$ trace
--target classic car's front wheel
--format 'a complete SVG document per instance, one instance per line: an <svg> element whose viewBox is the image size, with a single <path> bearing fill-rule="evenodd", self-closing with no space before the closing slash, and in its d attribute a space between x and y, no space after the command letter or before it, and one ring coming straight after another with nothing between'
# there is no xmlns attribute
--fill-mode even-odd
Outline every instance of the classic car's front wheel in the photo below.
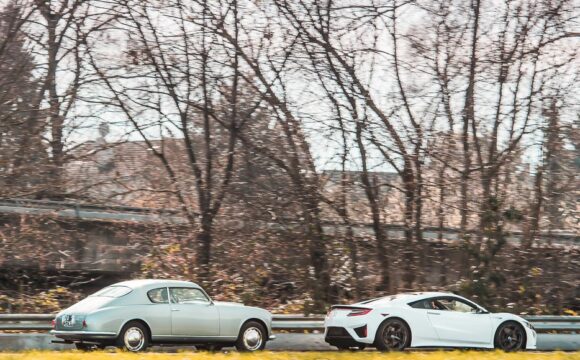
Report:
<svg viewBox="0 0 580 360"><path fill-rule="evenodd" d="M129 321L123 328L117 340L117 345L121 348L128 351L135 352L144 351L148 347L149 343L149 333L147 328L141 322L137 321Z"/></svg>
<svg viewBox="0 0 580 360"><path fill-rule="evenodd" d="M244 324L241 329L237 340L235 345L238 351L245 351L243 352L262 350L265 348L266 342L266 331L262 324L254 321L249 321Z"/></svg>

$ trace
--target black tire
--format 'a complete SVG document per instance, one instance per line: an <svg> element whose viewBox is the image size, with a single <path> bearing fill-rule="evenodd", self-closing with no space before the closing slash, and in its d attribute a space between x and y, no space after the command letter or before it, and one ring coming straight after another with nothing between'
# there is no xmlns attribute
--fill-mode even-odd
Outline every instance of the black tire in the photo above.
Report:
<svg viewBox="0 0 580 360"><path fill-rule="evenodd" d="M250 352L262 350L265 348L267 340L267 332L263 325L255 321L249 321L244 323L240 330L238 338L235 344L236 350L244 352Z"/></svg>
<svg viewBox="0 0 580 360"><path fill-rule="evenodd" d="M138 321L131 321L124 326L117 339L117 346L122 349L131 352L138 352L145 351L149 345L149 341L150 335L148 330L146 326L142 323Z"/></svg>
<svg viewBox="0 0 580 360"><path fill-rule="evenodd" d="M524 349L526 344L526 334L524 329L522 325L517 322L513 321L508 321L501 324L498 328L495 335L494 340L494 348L502 350L507 352L518 351Z"/></svg>
<svg viewBox="0 0 580 360"><path fill-rule="evenodd" d="M401 351L410 346L411 340L411 332L407 324L401 319L394 318L392 319L388 319L379 326L375 340L375 346L380 351Z"/></svg>

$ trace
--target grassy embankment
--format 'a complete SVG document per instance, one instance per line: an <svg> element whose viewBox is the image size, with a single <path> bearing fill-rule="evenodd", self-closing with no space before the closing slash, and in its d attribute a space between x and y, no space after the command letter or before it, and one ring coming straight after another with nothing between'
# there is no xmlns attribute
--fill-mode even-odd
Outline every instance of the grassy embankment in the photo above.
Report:
<svg viewBox="0 0 580 360"><path fill-rule="evenodd" d="M64 352L32 352L0 353L0 360L100 360L104 359L119 360L347 360L351 359L362 360L580 360L580 352L568 353L557 352L551 353L513 353L469 351L463 352L458 351L448 352L419 352L397 353L358 352L265 352L254 354L241 354L236 352L224 353L185 352L177 353L147 353L135 354L119 352L99 352L83 353L74 351Z"/></svg>

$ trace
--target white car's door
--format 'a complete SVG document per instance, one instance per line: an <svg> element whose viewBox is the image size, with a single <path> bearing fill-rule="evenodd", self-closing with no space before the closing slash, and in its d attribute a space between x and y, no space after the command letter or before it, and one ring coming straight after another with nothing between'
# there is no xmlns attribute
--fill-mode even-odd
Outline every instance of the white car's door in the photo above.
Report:
<svg viewBox="0 0 580 360"><path fill-rule="evenodd" d="M170 296L172 331L172 336L200 337L219 336L219 311L200 289L192 288L175 287L169 289Z"/></svg>
<svg viewBox="0 0 580 360"><path fill-rule="evenodd" d="M477 309L457 298L447 297L433 299L434 304L433 308L427 310L427 315L439 338L443 345L452 346L485 346L491 344L492 340L492 323L489 313L478 313Z"/></svg>

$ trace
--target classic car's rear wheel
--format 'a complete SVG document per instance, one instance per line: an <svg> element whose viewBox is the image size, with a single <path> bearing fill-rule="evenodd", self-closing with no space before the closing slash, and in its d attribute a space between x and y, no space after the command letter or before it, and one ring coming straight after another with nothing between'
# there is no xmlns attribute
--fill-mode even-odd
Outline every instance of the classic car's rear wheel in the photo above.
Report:
<svg viewBox="0 0 580 360"><path fill-rule="evenodd" d="M148 347L149 343L149 332L145 325L138 321L131 321L124 326L117 340L117 345L121 348L128 351L135 352L144 351Z"/></svg>
<svg viewBox="0 0 580 360"><path fill-rule="evenodd" d="M257 322L253 321L249 321L244 324L241 329L237 340L235 345L238 351L251 351L264 350L266 343L266 336L267 332L263 325Z"/></svg>

